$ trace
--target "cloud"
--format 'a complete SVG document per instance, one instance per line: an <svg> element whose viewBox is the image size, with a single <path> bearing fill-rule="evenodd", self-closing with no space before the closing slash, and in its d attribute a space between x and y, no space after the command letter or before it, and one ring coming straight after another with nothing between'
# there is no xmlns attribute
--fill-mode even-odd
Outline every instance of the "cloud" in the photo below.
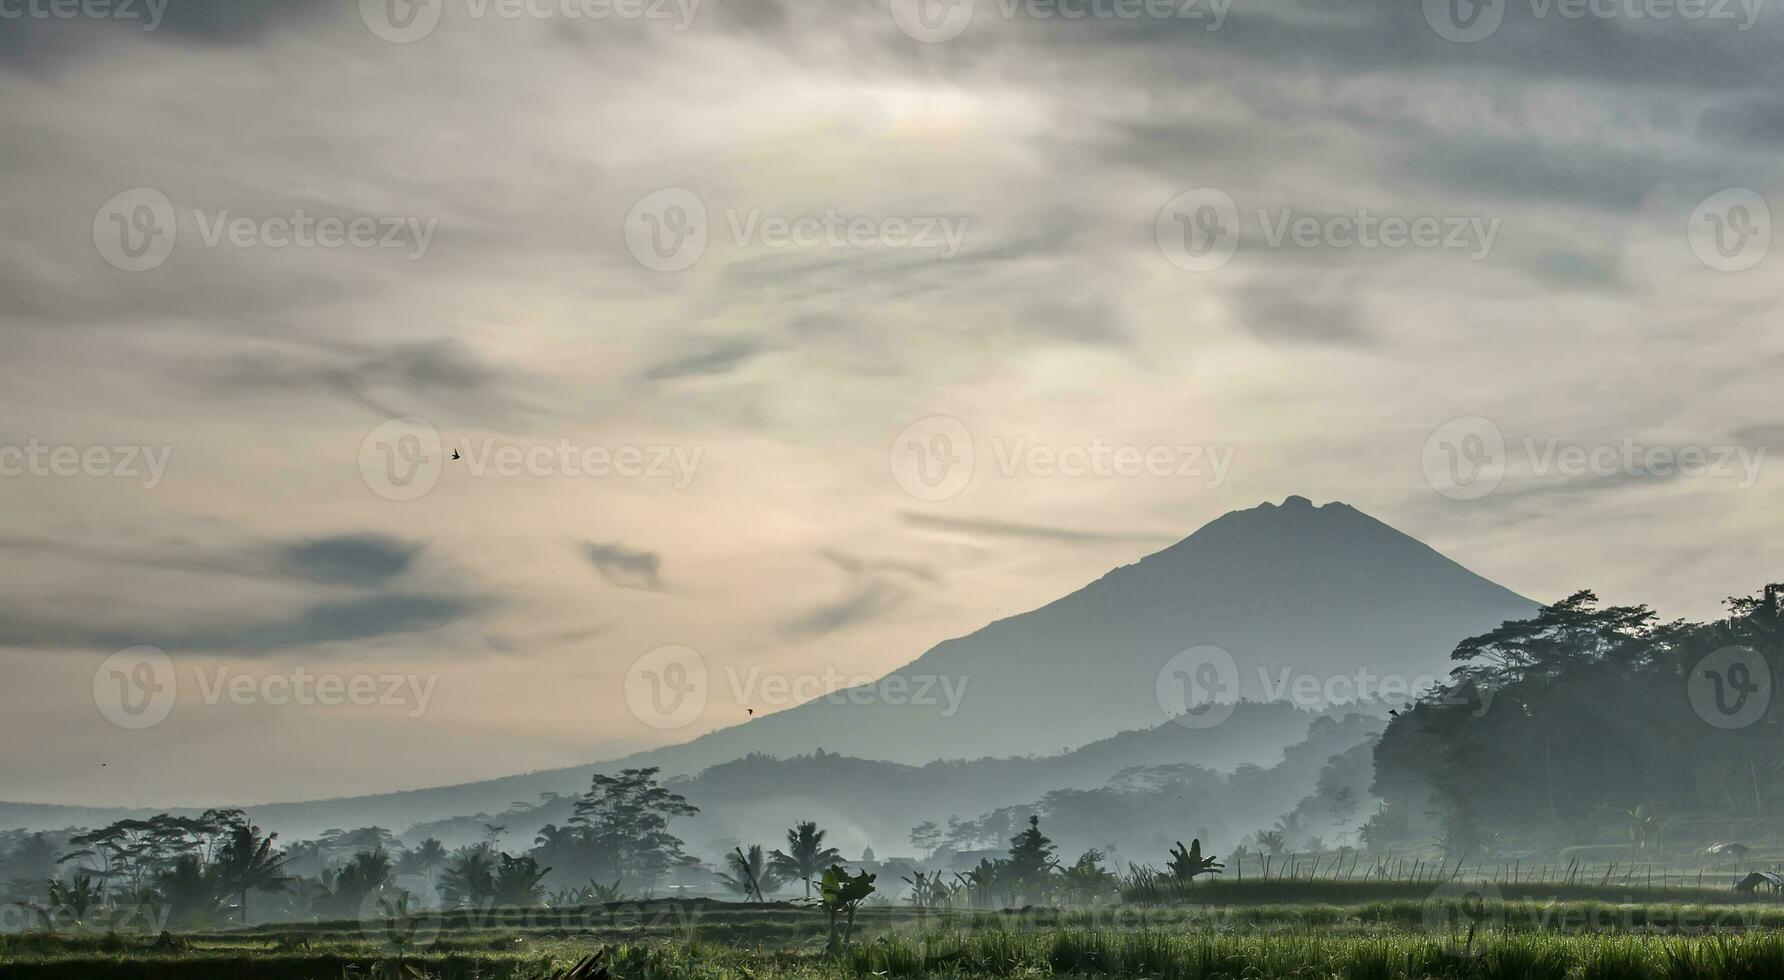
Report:
<svg viewBox="0 0 1784 980"><path fill-rule="evenodd" d="M608 582L621 587L653 591L661 591L660 571L661 555L650 551L629 549L620 544L588 543L582 549L583 555Z"/></svg>
<svg viewBox="0 0 1784 980"><path fill-rule="evenodd" d="M505 376L476 357L465 343L449 339L364 346L335 346L236 354L203 373L213 390L239 396L261 397L270 392L306 393L316 391L332 394L387 418L411 414L418 398L472 413L506 403L498 384Z"/></svg>
<svg viewBox="0 0 1784 980"><path fill-rule="evenodd" d="M318 584L365 587L382 585L409 572L425 546L393 535L362 532L330 535L284 541L249 541L214 545L185 540L166 540L146 545L90 542L17 535L0 537L0 549L111 567L130 567L184 573L264 579L294 579Z"/></svg>
<svg viewBox="0 0 1784 980"><path fill-rule="evenodd" d="M1043 540L1074 544L1114 542L1156 542L1173 540L1169 535L1081 530L976 518L952 518L907 511L899 515L905 523L921 528L970 534L980 536Z"/></svg>
<svg viewBox="0 0 1784 980"><path fill-rule="evenodd" d="M278 565L297 577L321 583L366 586L377 585L406 573L422 550L422 546L388 535L367 533L318 538L281 546L278 550Z"/></svg>
<svg viewBox="0 0 1784 980"><path fill-rule="evenodd" d="M654 364L645 371L645 377L651 380L670 380L689 377L724 374L763 352L764 348L760 344L744 339L710 340L697 342L692 350Z"/></svg>
<svg viewBox="0 0 1784 980"><path fill-rule="evenodd" d="M129 625L100 625L95 619L46 616L30 605L18 604L0 610L0 645L28 649L60 649L108 651L144 644L160 647L171 653L225 653L252 657L329 644L371 640L433 631L457 623L486 606L486 602L465 596L438 595L384 594L365 598L312 603L289 615L224 621L216 617L186 617L186 621L164 622L146 616Z"/></svg>
<svg viewBox="0 0 1784 980"><path fill-rule="evenodd" d="M855 588L838 600L821 604L785 624L781 632L790 638L808 639L824 635L883 616L903 603L909 592L885 582L871 582Z"/></svg>

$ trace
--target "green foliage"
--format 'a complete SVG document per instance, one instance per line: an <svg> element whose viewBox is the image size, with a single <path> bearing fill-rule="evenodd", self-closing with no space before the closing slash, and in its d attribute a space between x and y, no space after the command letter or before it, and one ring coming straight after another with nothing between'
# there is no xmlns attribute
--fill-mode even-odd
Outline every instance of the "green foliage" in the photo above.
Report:
<svg viewBox="0 0 1784 980"><path fill-rule="evenodd" d="M1188 882L1199 876L1206 874L1223 874L1225 866L1211 855L1203 857L1200 839L1192 839L1191 847L1186 850L1180 841L1176 842L1175 848L1171 852L1167 867L1173 877L1181 881Z"/></svg>
<svg viewBox="0 0 1784 980"><path fill-rule="evenodd" d="M842 856L836 848L824 846L825 832L812 821L803 821L787 831L787 851L774 850L769 868L777 878L784 880L801 880L805 886L805 898L810 899L812 879L822 873L825 868L840 861Z"/></svg>
<svg viewBox="0 0 1784 980"><path fill-rule="evenodd" d="M856 915L861 905L875 890L876 875L863 871L851 877L841 865L833 865L823 873L820 890L820 903L828 918L828 933L827 948L833 951L846 950L851 942ZM843 926L839 936L838 917L843 917Z"/></svg>

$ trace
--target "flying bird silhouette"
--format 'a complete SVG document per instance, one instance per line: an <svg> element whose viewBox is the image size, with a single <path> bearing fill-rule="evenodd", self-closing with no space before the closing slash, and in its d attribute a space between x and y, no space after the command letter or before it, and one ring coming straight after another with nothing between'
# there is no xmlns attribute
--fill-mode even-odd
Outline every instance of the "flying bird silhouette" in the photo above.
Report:
<svg viewBox="0 0 1784 980"><path fill-rule="evenodd" d="M452 451L451 458L453 460L459 460L461 457L461 453L456 449Z"/></svg>

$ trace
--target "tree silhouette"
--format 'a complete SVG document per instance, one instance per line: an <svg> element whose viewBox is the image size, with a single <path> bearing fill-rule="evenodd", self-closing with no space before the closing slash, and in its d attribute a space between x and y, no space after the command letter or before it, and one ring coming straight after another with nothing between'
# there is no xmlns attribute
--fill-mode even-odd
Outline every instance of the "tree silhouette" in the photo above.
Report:
<svg viewBox="0 0 1784 980"><path fill-rule="evenodd" d="M234 824L218 853L218 866L223 886L239 898L239 915L242 926L248 924L248 892L255 889L272 892L284 890L290 878L283 871L284 859L273 847L277 834L261 835L260 829L245 822Z"/></svg>
<svg viewBox="0 0 1784 980"><path fill-rule="evenodd" d="M810 899L813 879L821 875L827 867L842 860L839 850L822 845L827 832L820 829L814 821L803 821L787 831L787 847L785 852L777 849L772 853L770 868L777 877L787 880L801 879L805 885L805 898Z"/></svg>

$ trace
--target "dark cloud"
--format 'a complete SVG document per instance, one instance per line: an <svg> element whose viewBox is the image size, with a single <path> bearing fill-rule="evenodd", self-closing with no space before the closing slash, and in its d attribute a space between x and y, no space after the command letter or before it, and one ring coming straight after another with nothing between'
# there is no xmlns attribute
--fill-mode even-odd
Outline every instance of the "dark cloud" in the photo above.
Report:
<svg viewBox="0 0 1784 980"><path fill-rule="evenodd" d="M788 638L807 639L825 635L884 615L900 605L908 596L907 591L885 582L870 582L853 589L839 600L822 604L788 622L781 630Z"/></svg>
<svg viewBox="0 0 1784 980"><path fill-rule="evenodd" d="M1748 149L1775 150L1784 144L1784 99L1768 95L1720 102L1706 110L1698 121L1697 134L1702 139Z"/></svg>
<svg viewBox="0 0 1784 980"><path fill-rule="evenodd" d="M514 407L502 392L503 373L485 364L466 345L452 338L374 347L311 347L298 350L266 351L233 356L202 375L214 390L237 396L255 396L273 392L326 392L390 418L412 413L415 399L428 399L437 404L453 404L466 411Z"/></svg>
<svg viewBox="0 0 1784 980"><path fill-rule="evenodd" d="M1354 303L1347 298L1326 298L1288 293L1279 287L1256 287L1239 295L1239 315L1246 328L1257 337L1268 342L1300 342L1360 346L1371 343Z"/></svg>
<svg viewBox="0 0 1784 980"><path fill-rule="evenodd" d="M34 649L115 650L146 643L174 653L229 653L258 656L326 644L371 640L430 631L457 623L483 608L486 603L466 596L385 594L360 599L313 603L288 616L222 621L208 617L199 622L159 622L148 619L127 626L103 625L97 618L46 616L33 606L0 607L0 646Z"/></svg>
<svg viewBox="0 0 1784 980"><path fill-rule="evenodd" d="M745 339L724 339L697 342L694 349L657 363L645 370L645 377L651 380L668 380L688 377L724 374L763 352L764 348L756 342Z"/></svg>
<svg viewBox="0 0 1784 980"><path fill-rule="evenodd" d="M1078 544L1131 541L1154 542L1174 540L1168 535L1091 531L972 518L952 518L907 511L900 515L902 521L910 525L926 529L956 532L982 536L1033 539Z"/></svg>
<svg viewBox="0 0 1784 980"><path fill-rule="evenodd" d="M379 533L350 533L290 541L234 543L213 546L188 540L169 540L148 544L95 543L26 536L0 536L0 550L116 567L128 567L183 573L267 579L293 579L320 584L366 587L379 586L408 572L424 548L422 544Z"/></svg>
<svg viewBox="0 0 1784 980"><path fill-rule="evenodd" d="M608 582L621 587L654 591L661 590L660 572L661 557L658 553L627 548L617 543L588 543L582 548L584 556Z"/></svg>
<svg viewBox="0 0 1784 980"><path fill-rule="evenodd" d="M369 533L321 538L285 545L279 548L277 559L279 566L297 577L325 584L344 584L358 586L374 586L406 573L422 550L422 546L386 535Z"/></svg>

